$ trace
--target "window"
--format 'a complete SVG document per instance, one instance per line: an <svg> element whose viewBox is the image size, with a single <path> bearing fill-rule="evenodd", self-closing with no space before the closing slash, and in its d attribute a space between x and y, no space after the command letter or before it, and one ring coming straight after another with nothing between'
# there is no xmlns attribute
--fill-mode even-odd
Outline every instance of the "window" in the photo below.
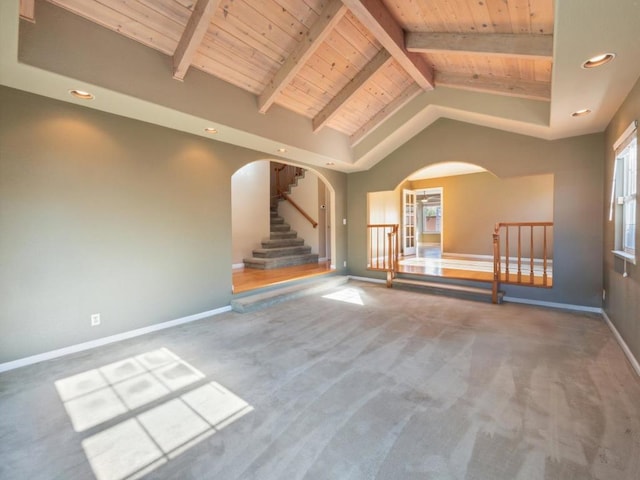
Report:
<svg viewBox="0 0 640 480"><path fill-rule="evenodd" d="M637 178L638 174L637 163L637 123L634 121L614 145L615 153L615 162L610 214L610 220L614 219L614 202L615 204L615 248L614 253L635 262L636 244L637 192Z"/></svg>
<svg viewBox="0 0 640 480"><path fill-rule="evenodd" d="M441 233L441 222L442 210L440 206L429 206L423 208L424 216L424 229L425 233Z"/></svg>

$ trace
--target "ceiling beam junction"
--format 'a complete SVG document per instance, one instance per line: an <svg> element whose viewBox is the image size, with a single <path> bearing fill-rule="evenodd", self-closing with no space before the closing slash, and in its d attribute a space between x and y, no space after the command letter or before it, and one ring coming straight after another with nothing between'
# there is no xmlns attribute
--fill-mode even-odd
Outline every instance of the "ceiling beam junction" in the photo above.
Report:
<svg viewBox="0 0 640 480"><path fill-rule="evenodd" d="M221 0L198 0L184 30L173 56L173 78L177 80L183 80L204 37L216 10Z"/></svg>
<svg viewBox="0 0 640 480"><path fill-rule="evenodd" d="M407 32L405 36L406 47L409 52L422 53L446 53L475 54L508 56L517 58L540 59L551 60L553 55L553 35L519 34L493 33L482 34L474 33L416 32Z"/></svg>
<svg viewBox="0 0 640 480"><path fill-rule="evenodd" d="M423 91L416 83L411 83L400 95L395 98L388 104L379 111L363 125L350 136L351 146L353 147L356 145L377 127L381 124L388 118L394 114L415 97Z"/></svg>
<svg viewBox="0 0 640 480"><path fill-rule="evenodd" d="M529 81L504 77L498 77L487 75L450 73L442 72L436 72L435 80L437 87L448 87L523 98L550 102L551 94L551 87L549 83L543 82Z"/></svg>
<svg viewBox="0 0 640 480"><path fill-rule="evenodd" d="M35 0L20 0L19 8L19 12L20 18L26 20L30 22L35 23Z"/></svg>
<svg viewBox="0 0 640 480"><path fill-rule="evenodd" d="M358 93L370 78L393 61L393 57L385 50L381 49L371 61L361 70L354 77L312 120L313 131L316 132L330 121L338 113L339 109Z"/></svg>
<svg viewBox="0 0 640 480"><path fill-rule="evenodd" d="M381 0L343 0L344 3L355 16L374 36L421 88L428 90L433 89L434 85L432 68L421 55L414 52L409 52L405 47L404 30L395 20L391 13Z"/></svg>
<svg viewBox="0 0 640 480"><path fill-rule="evenodd" d="M266 113L281 92L293 79L344 16L348 10L340 0L331 0L323 10L319 18L311 27L267 85L258 98L258 105L260 113Z"/></svg>

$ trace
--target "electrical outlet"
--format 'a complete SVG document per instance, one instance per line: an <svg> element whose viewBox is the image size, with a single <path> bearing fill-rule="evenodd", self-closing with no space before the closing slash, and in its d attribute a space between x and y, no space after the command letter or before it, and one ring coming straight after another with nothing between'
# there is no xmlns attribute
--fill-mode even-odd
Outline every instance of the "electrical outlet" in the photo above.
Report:
<svg viewBox="0 0 640 480"><path fill-rule="evenodd" d="M344 261L343 264L344 267L347 267L347 261Z"/></svg>
<svg viewBox="0 0 640 480"><path fill-rule="evenodd" d="M346 225L347 223L347 219L345 218L343 218L343 225Z"/></svg>
<svg viewBox="0 0 640 480"><path fill-rule="evenodd" d="M101 321L101 318L99 313L97 314L92 314L91 317L91 326L96 326L100 325Z"/></svg>
<svg viewBox="0 0 640 480"><path fill-rule="evenodd" d="M602 294L602 300L605 301L606 299L606 291L607 290L603 289Z"/></svg>

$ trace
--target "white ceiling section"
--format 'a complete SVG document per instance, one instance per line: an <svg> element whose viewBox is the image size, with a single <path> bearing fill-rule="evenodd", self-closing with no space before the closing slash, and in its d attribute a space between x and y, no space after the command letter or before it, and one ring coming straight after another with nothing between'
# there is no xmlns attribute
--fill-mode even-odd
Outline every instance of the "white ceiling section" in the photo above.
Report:
<svg viewBox="0 0 640 480"><path fill-rule="evenodd" d="M355 27L370 44L362 74L339 78L341 85L327 85L327 92L310 89L307 107L302 80L315 74L304 66L268 108L259 109L271 82L289 72L278 71L283 61L265 60L261 76L244 88L238 73L226 66L227 79L198 67L189 69L184 60L194 51L194 37L206 42L228 42L210 30L204 37L195 14L188 28L189 10L195 2L176 2L183 18L163 48L146 46L43 0L35 1L35 24L19 19L20 0L1 0L0 5L0 84L264 152L266 157L279 157L346 172L368 169L439 118L448 118L551 140L603 131L640 75L640 0L558 0L554 2L552 64L546 44L540 44L541 58L519 59L520 84L507 85L502 77L501 88L516 91L515 96L495 91L496 61L477 66L480 73L465 77L465 64L458 61L464 53L440 50L455 40L457 48L470 50L465 38L438 35L438 24L403 22L411 12L409 3L372 0L344 0L345 7L333 6L340 16L324 34L320 55L331 51L325 43L338 47ZM377 101L378 113L356 108L364 94L353 86L360 81L369 94L390 89L395 77L394 98ZM485 0L497 16L506 5L514 19L520 5L543 5L519 0ZM371 5L386 4L394 19L388 31L379 31ZM200 12L200 17L213 18L211 25L219 25L226 16L224 0L200 3L217 12ZM591 70L580 67L587 58L606 52L616 53L615 61ZM89 90L97 96L91 103L73 99L67 91L74 88ZM533 99L545 93L518 95L517 90L526 87L542 93L550 84L550 101ZM476 15L482 14L474 0L450 3ZM301 28L311 31L319 15L309 7ZM291 7L309 4L316 9L334 2L286 0ZM426 34L402 39L402 30L421 29ZM442 24L447 31L469 31L470 26ZM81 0L57 0L53 3L86 7ZM149 1L107 2L133 8ZM223 59L202 58L213 71ZM592 114L573 118L571 113L586 107ZM376 70L371 85L365 78L369 67ZM297 52L314 62L316 57L298 47ZM456 18L455 12L441 13L433 18ZM203 131L213 125L219 133L211 137ZM181 54L171 56L171 49L181 42ZM283 53L294 51L295 37L292 43ZM392 17L377 18L381 26ZM531 33L535 24L533 16L529 22ZM251 5L253 0L243 0L241 5ZM28 11L30 1L22 0ZM213 48L211 56L221 55ZM434 77L429 78L429 63Z"/></svg>

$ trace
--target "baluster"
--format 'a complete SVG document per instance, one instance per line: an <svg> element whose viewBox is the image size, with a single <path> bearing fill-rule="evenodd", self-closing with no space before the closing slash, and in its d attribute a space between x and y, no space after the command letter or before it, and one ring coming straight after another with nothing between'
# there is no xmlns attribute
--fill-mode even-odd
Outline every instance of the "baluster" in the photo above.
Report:
<svg viewBox="0 0 640 480"><path fill-rule="evenodd" d="M506 257L505 261L506 263L505 272L506 280L508 283L509 279L509 258L510 254L509 237L509 225L505 226L506 242Z"/></svg>
<svg viewBox="0 0 640 480"><path fill-rule="evenodd" d="M501 271L500 254L500 245L499 243L500 227L498 223L493 235L493 270L492 293L492 300L493 304L498 303L498 294L500 279Z"/></svg>
<svg viewBox="0 0 640 480"><path fill-rule="evenodd" d="M517 282L521 284L521 227L519 224L518 229L518 238L517 257Z"/></svg>
<svg viewBox="0 0 640 480"><path fill-rule="evenodd" d="M383 269L386 269L386 258L385 254L386 248L386 237L384 234L384 229L383 227L382 232L383 242L381 251L382 255L383 263Z"/></svg>
<svg viewBox="0 0 640 480"><path fill-rule="evenodd" d="M373 232L373 228L369 227L368 229L369 251L368 264L370 268L373 268Z"/></svg>
<svg viewBox="0 0 640 480"><path fill-rule="evenodd" d="M546 224L543 228L543 286L547 286L547 227Z"/></svg>
<svg viewBox="0 0 640 480"><path fill-rule="evenodd" d="M530 283L533 284L534 282L534 227L532 224L530 227Z"/></svg>

